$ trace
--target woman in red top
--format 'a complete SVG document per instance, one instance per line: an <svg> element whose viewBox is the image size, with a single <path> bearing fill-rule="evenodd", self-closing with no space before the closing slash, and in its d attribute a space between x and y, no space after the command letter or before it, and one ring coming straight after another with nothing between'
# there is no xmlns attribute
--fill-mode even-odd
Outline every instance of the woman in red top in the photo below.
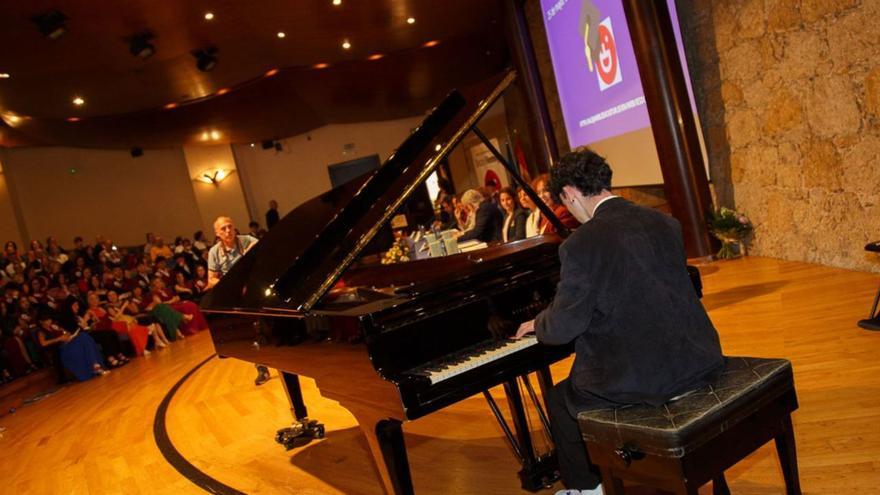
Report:
<svg viewBox="0 0 880 495"><path fill-rule="evenodd" d="M535 179L532 184L533 188L538 194L544 202L553 212L565 227L572 229L576 228L581 225L576 218L572 215L564 205L557 204L553 199L548 187L549 178L548 174L542 174ZM542 216L540 226L540 233L552 233L556 232L556 227L546 217Z"/></svg>
<svg viewBox="0 0 880 495"><path fill-rule="evenodd" d="M192 335L208 328L206 320L199 307L191 301L181 301L180 297L167 288L161 277L154 277L152 284L152 294L155 302L167 304L175 310L184 314L184 321L179 329L186 335Z"/></svg>

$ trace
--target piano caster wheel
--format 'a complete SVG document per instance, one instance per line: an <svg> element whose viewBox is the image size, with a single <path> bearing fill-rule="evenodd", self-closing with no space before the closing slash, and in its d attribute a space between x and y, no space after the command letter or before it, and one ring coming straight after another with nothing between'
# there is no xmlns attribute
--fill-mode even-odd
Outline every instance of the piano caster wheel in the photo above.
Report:
<svg viewBox="0 0 880 495"><path fill-rule="evenodd" d="M301 421L297 421L290 427L280 429L276 432L275 441L284 446L286 450L291 450L294 448L303 446L309 443L314 439L322 439L325 435L325 429L324 425L319 423L315 420L305 418Z"/></svg>

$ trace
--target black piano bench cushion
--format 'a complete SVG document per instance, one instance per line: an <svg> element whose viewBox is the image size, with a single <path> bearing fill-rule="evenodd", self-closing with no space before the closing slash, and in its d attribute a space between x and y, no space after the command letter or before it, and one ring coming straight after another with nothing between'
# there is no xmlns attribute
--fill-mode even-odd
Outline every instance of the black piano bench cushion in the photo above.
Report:
<svg viewBox="0 0 880 495"><path fill-rule="evenodd" d="M667 457L681 458L740 422L771 402L786 394L791 395L790 406L791 411L797 408L791 364L788 360L744 357L726 357L726 366L719 379L713 384L659 407L640 405L584 410L577 415L584 441L617 447L632 446L645 454Z"/></svg>

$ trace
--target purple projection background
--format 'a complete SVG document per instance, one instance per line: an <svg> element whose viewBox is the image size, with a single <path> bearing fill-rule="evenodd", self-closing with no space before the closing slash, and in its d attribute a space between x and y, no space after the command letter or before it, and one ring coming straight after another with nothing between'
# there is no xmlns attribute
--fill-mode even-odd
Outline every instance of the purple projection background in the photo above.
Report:
<svg viewBox="0 0 880 495"><path fill-rule="evenodd" d="M572 149L650 126L647 109L630 36L621 0L540 0L569 143ZM685 73L692 109L694 106L674 0L667 0L673 24L679 54Z"/></svg>

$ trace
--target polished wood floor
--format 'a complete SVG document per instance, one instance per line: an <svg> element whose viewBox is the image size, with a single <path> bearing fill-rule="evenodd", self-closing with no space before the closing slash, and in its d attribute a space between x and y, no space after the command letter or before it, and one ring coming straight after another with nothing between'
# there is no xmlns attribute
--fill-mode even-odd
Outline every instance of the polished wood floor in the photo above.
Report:
<svg viewBox="0 0 880 495"><path fill-rule="evenodd" d="M857 329L855 321L866 316L880 276L801 263L751 257L702 266L706 294L703 301L719 331L725 354L788 358L792 360L801 407L794 415L802 487L807 494L880 493L880 334ZM21 494L204 493L165 462L152 438L155 409L169 390L185 373L214 352L206 332L91 382L65 387L52 396L0 419L0 426L8 428L0 441L0 493ZM255 388L253 367L240 361L213 359L186 381L169 406L167 426L174 446L196 467L224 483L249 494L379 494L380 485L352 416L333 402L321 398L311 381L303 381L311 415L328 425L327 439L287 452L273 442L274 431L291 421L279 379ZM498 494L519 492L515 473L518 468L482 398L475 397L428 417L405 425L415 487L419 494ZM731 469L727 475L733 494L784 494L774 450L767 445ZM552 369L557 379L566 375L571 362L563 362Z"/></svg>

